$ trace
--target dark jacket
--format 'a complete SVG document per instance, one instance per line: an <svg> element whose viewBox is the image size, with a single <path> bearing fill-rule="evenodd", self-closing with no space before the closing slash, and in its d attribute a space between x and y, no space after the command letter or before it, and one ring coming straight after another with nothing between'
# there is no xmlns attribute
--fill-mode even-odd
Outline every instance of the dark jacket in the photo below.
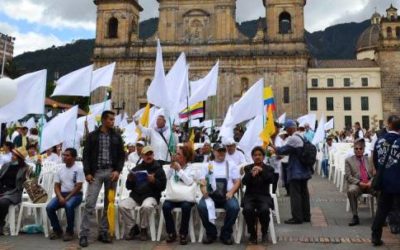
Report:
<svg viewBox="0 0 400 250"><path fill-rule="evenodd" d="M270 197L270 194L269 185L272 184L274 175L274 170L271 166L264 164L262 165L263 170L260 174L254 177L252 176L252 172L251 172L255 164L251 164L244 167L244 172L245 172L244 176L242 180L242 184L246 186L246 189L245 196L252 195L264 195Z"/></svg>
<svg viewBox="0 0 400 250"><path fill-rule="evenodd" d="M306 180L310 179L312 175L311 171L300 162L300 152L303 148L304 144L302 139L298 135L302 136L304 138L300 133L296 133L289 137L287 143L283 146L276 149L276 153L279 155L289 155L288 168L288 181L295 180Z"/></svg>
<svg viewBox="0 0 400 250"><path fill-rule="evenodd" d="M380 168L385 168L384 170L382 184L382 191L386 193L400 194L400 136L399 134L388 132L383 138L379 139L375 146L374 152L376 161L376 165L378 172ZM388 159L386 165L384 165L386 159L388 155ZM390 152L388 152L391 144L392 146Z"/></svg>
<svg viewBox="0 0 400 250"><path fill-rule="evenodd" d="M16 176L16 186L14 189L7 191L3 194L0 197L0 199L7 199L13 204L19 204L21 201L23 189L23 183L25 182L26 178L26 174L29 168L26 164L24 167L20 168ZM1 167L0 172L0 182L5 174L11 166L11 163L6 163Z"/></svg>
<svg viewBox="0 0 400 250"><path fill-rule="evenodd" d="M155 178L155 183L151 183L147 182L137 185L135 178L126 181L126 188L131 191L130 196L134 201L140 204L148 197L154 197L158 203L161 197L161 193L165 190L167 181L165 173L161 164L159 161L155 161L151 164L147 164L143 162L131 170L133 172L146 170L150 174L154 174Z"/></svg>
<svg viewBox="0 0 400 250"><path fill-rule="evenodd" d="M85 144L83 152L83 162L85 176L86 175L90 174L94 176L95 173L98 168L99 142L100 128L99 128L88 135ZM110 156L112 163L112 167L113 171L121 172L123 168L125 160L124 144L121 136L114 131L116 130L110 130Z"/></svg>
<svg viewBox="0 0 400 250"><path fill-rule="evenodd" d="M23 143L22 140L23 136L22 135L18 135L14 140L13 143L16 148L22 147ZM30 145L29 144L29 140L27 136L26 138L27 142L26 146Z"/></svg>

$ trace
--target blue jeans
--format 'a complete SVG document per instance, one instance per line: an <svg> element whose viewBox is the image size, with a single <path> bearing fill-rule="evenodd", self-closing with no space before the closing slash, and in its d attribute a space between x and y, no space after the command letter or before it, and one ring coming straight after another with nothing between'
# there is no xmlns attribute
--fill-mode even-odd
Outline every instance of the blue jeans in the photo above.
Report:
<svg viewBox="0 0 400 250"><path fill-rule="evenodd" d="M172 234L176 233L174 219L173 221L172 210L175 208L181 208L182 212L180 229L178 234L186 236L188 234L188 230L190 218L191 210L194 204L195 203L187 202L174 202L166 200L163 205L162 209L165 220L166 226L166 230L168 234Z"/></svg>
<svg viewBox="0 0 400 250"><path fill-rule="evenodd" d="M224 208L226 212L224 224L221 229L220 240L226 240L231 239L233 231L233 226L238 216L240 209L238 202L235 197L228 200L216 208ZM208 216L208 212L206 204L203 197L198 204L198 211L207 235L210 238L217 238L217 230L216 226L209 221Z"/></svg>
<svg viewBox="0 0 400 250"><path fill-rule="evenodd" d="M321 163L321 165L322 171L324 176L327 177L329 176L329 163L328 159L323 159Z"/></svg>
<svg viewBox="0 0 400 250"><path fill-rule="evenodd" d="M82 200L82 193L78 193L70 198L65 204L66 205L62 206L59 204L58 198L53 198L49 203L46 208L49 219L54 232L62 232L62 229L60 225L59 220L56 213L57 210L63 207L65 208L65 210L67 221L67 226L66 231L73 234L74 228L75 208L79 206L81 204ZM65 197L69 194L67 193L62 193L62 196Z"/></svg>

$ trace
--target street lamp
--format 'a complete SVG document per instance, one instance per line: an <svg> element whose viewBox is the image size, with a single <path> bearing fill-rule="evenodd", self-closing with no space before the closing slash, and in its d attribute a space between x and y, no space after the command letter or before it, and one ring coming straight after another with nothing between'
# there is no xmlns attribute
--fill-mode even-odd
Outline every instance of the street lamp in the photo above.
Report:
<svg viewBox="0 0 400 250"><path fill-rule="evenodd" d="M0 36L3 41L4 41L3 56L2 63L1 74L1 78L5 77L4 76L4 71L6 59L7 46L8 42L14 42L15 40L15 38L11 36L9 36L0 32Z"/></svg>
<svg viewBox="0 0 400 250"><path fill-rule="evenodd" d="M120 111L125 109L125 104L126 104L124 100L122 103L122 105L120 105L119 101L117 104L114 102L112 102L112 109L117 110L117 115L119 115Z"/></svg>

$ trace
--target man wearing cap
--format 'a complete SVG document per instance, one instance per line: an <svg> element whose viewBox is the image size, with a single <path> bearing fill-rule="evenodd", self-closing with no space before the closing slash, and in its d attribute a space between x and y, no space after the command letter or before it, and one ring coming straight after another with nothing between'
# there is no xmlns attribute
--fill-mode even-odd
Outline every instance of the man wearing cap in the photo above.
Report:
<svg viewBox="0 0 400 250"><path fill-rule="evenodd" d="M138 165L129 172L126 183L126 188L131 191L129 197L121 201L119 211L120 218L125 224L125 240L132 240L136 236L140 234L140 240L145 241L148 239L147 231L150 213L151 214L160 200L161 196L161 192L165 190L167 181L165 173L160 162L154 159L154 151L150 145L143 148L142 153L143 162ZM140 215L140 222L135 221L132 215L132 211L138 206L141 206ZM138 227L137 223L141 223Z"/></svg>
<svg viewBox="0 0 400 250"><path fill-rule="evenodd" d="M220 240L226 245L233 245L232 236L233 231L232 228L237 218L240 209L238 201L234 196L240 187L241 183L239 170L235 164L226 159L226 148L221 144L217 143L213 146L215 159L209 163L208 167L203 174L201 189L203 196L198 205L198 209L201 220L206 232L206 237L203 241L203 244L212 244L217 238L217 229L214 223L211 223L209 215L210 204L214 203L214 208L224 208L226 212L224 224L222 228L221 227Z"/></svg>
<svg viewBox="0 0 400 250"><path fill-rule="evenodd" d="M28 167L25 162L26 155L28 154L24 148L12 149L12 157L11 162L4 165L0 170L0 236L3 235L3 228L5 224L5 219L10 205L16 205L20 203L22 198L23 184L26 179L26 172L28 171Z"/></svg>
<svg viewBox="0 0 400 250"><path fill-rule="evenodd" d="M140 164L143 160L141 154L142 156L142 151L145 145L145 142L141 140L138 140L136 143L136 150L128 155L128 161L135 164L136 165Z"/></svg>
<svg viewBox="0 0 400 250"><path fill-rule="evenodd" d="M119 178L119 175L123 168L125 160L124 144L122 138L114 129L115 113L108 111L103 111L101 118L102 125L96 130L89 134L86 140L83 153L83 163L86 180L89 184L87 190L85 207L83 211L79 244L82 247L88 247L88 237L90 233L90 229L94 229L96 222L96 204L101 189L104 183L104 206L99 233L98 240L104 243L111 243L112 239L108 233L108 222L107 215L108 201L107 196L110 189L116 189L116 185Z"/></svg>
<svg viewBox="0 0 400 250"><path fill-rule="evenodd" d="M238 167L245 163L246 163L246 159L244 153L238 150L236 144L236 143L233 138L228 138L225 143L226 149L227 147L227 152L226 157L228 161L232 161Z"/></svg>
<svg viewBox="0 0 400 250"><path fill-rule="evenodd" d="M179 142L177 137L174 132L171 138L171 132L170 128L166 124L166 120L164 114L159 114L156 121L156 126L153 128L146 128L144 127L136 121L138 127L145 136L150 138L150 144L154 151L154 155L155 159L168 162L171 160L171 153L169 148L176 145Z"/></svg>
<svg viewBox="0 0 400 250"><path fill-rule="evenodd" d="M26 148L29 144L29 141L27 136L28 130L28 128L26 127L22 127L22 128L17 131L19 131L19 135L13 140L13 142L16 148L23 147L26 149Z"/></svg>
<svg viewBox="0 0 400 250"><path fill-rule="evenodd" d="M311 217L310 210L310 201L308 188L307 184L312 174L310 170L305 166L302 165L299 158L300 152L304 145L303 141L304 139L300 132L297 132L297 124L292 120L287 120L285 124L285 129L289 136L287 143L284 146L275 148L278 155L287 155L289 156L287 177L289 182L291 207L292 218L284 222L287 224L300 224L304 222L310 222Z"/></svg>

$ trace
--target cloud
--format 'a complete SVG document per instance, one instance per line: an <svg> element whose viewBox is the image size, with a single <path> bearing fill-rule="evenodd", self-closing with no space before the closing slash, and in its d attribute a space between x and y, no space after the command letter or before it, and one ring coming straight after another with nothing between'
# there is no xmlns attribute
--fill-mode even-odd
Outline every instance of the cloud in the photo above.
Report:
<svg viewBox="0 0 400 250"><path fill-rule="evenodd" d="M6 0L1 0L0 5L0 12L2 12L10 18L17 20L23 20L33 24L46 26L57 29L68 28L90 30L95 30L96 10L95 6L92 1L86 0Z"/></svg>
<svg viewBox="0 0 400 250"><path fill-rule="evenodd" d="M32 32L25 33L21 33L18 29L18 27L12 26L8 24L0 22L0 30L5 33L16 38L14 45L14 57L28 51L35 51L40 49L44 49L50 47L54 45L59 46L63 45L67 43L67 41L63 41L58 38L52 34L48 35Z"/></svg>

